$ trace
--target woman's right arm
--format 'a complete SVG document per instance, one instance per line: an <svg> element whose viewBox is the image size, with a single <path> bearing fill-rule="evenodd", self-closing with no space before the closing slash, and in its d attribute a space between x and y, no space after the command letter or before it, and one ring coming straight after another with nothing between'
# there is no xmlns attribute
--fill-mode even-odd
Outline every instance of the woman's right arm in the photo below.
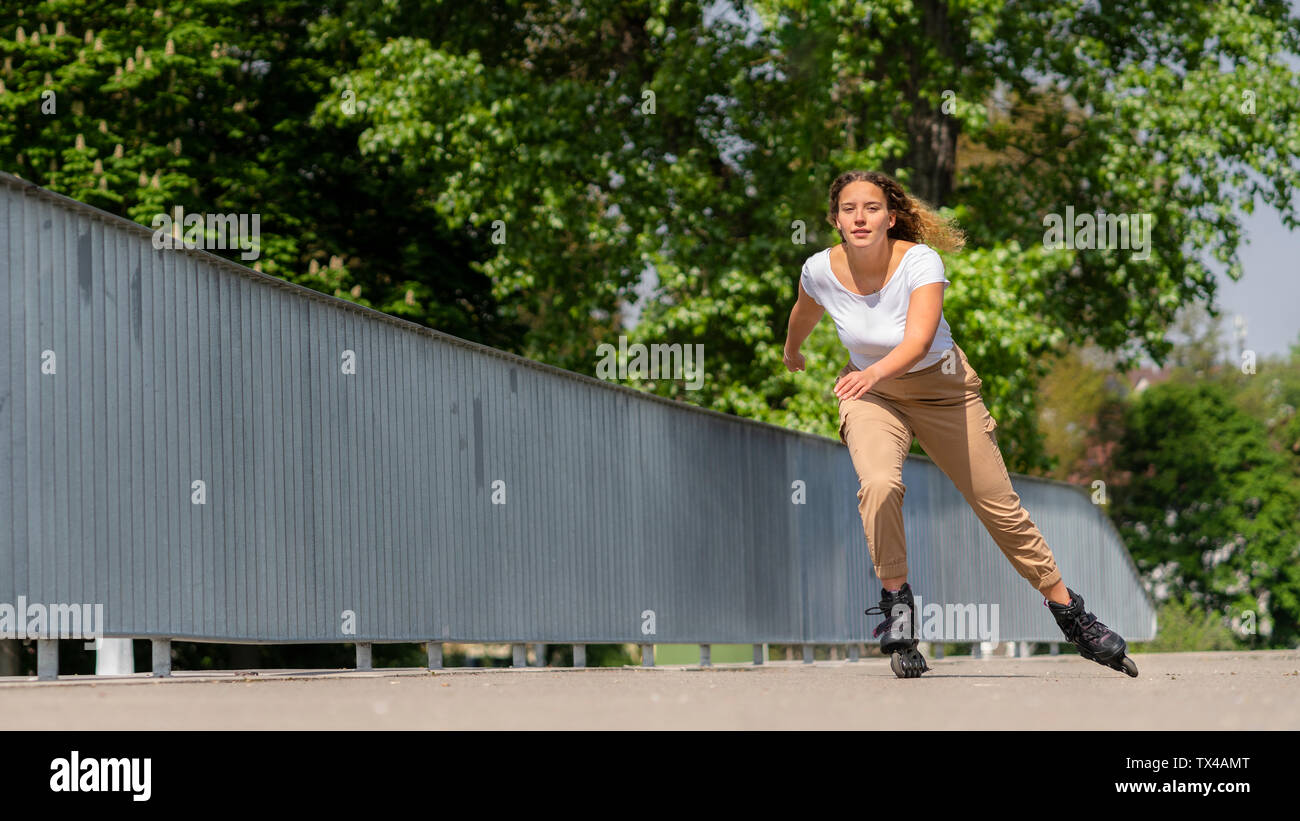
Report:
<svg viewBox="0 0 1300 821"><path fill-rule="evenodd" d="M799 353L800 347L811 333L826 310L811 298L800 283L798 287L798 298L790 316L787 338L784 351L784 363L791 372L803 370L805 365L804 357Z"/></svg>

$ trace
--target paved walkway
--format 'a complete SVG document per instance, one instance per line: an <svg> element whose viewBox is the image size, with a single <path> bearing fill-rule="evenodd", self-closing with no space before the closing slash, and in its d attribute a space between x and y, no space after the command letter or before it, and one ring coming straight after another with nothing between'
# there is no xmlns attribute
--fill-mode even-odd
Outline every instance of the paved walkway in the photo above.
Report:
<svg viewBox="0 0 1300 821"><path fill-rule="evenodd" d="M973 659L961 656L929 661L932 671L915 680L896 679L884 659L725 665L704 669L680 666L575 669L555 668L340 671L262 671L258 674L178 672L165 681L147 677L66 677L56 682L0 678L0 730L21 729L1058 729L1300 729L1300 650L1256 652L1137 654L1140 676L1135 679L1075 656Z"/></svg>

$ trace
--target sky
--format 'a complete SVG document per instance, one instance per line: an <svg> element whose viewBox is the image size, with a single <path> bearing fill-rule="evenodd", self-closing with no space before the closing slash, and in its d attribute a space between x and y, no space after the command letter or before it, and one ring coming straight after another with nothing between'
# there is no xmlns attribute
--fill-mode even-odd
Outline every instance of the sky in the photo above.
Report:
<svg viewBox="0 0 1300 821"><path fill-rule="evenodd" d="M1277 211L1257 203L1254 215L1240 214L1243 227L1243 243L1238 252L1244 269L1243 277L1235 283L1224 274L1225 266L1212 259L1206 264L1215 272L1219 290L1215 301L1222 311L1221 328L1225 342L1234 339L1232 347L1236 350L1234 316L1239 315L1245 319L1245 348L1256 352L1258 358L1271 355L1285 355L1292 344L1300 344L1300 231L1291 232L1283 225Z"/></svg>
<svg viewBox="0 0 1300 821"><path fill-rule="evenodd" d="M1271 355L1285 355L1293 344L1300 344L1300 229L1291 232L1283 225L1277 212L1256 199L1254 214L1237 213L1243 229L1243 242L1238 251L1244 270L1242 278L1234 283L1224 273L1225 266L1212 259L1205 264L1215 272L1219 290L1214 303L1222 310L1221 328L1225 343L1232 339L1232 350L1236 351L1234 319L1238 315L1245 319L1245 349L1253 350L1258 358ZM1293 71L1300 71L1300 59L1285 57ZM1291 0L1292 15L1300 14L1300 0ZM1293 210L1300 211L1299 198Z"/></svg>
<svg viewBox="0 0 1300 821"><path fill-rule="evenodd" d="M1245 238L1249 243L1239 251L1244 269L1243 279L1234 283L1222 274L1222 265L1214 264L1220 290L1216 303L1225 309L1224 331L1232 331L1232 314L1240 314L1246 321L1246 336L1244 348L1256 351L1257 355L1285 354L1292 343L1300 343L1300 230L1290 231L1282 224L1277 212L1256 202L1256 212L1251 215L1241 215ZM1300 0L1291 0L1292 15L1300 14ZM1300 70L1300 59L1288 58L1292 70Z"/></svg>

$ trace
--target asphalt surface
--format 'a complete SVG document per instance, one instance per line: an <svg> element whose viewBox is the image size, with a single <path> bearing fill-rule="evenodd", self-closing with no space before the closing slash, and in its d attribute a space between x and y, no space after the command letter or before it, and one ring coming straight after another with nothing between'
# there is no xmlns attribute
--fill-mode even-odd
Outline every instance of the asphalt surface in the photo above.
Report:
<svg viewBox="0 0 1300 821"><path fill-rule="evenodd" d="M599 668L455 668L434 672L418 669L343 671L176 672L171 678L66 676L53 683L20 678L0 678L0 730L33 729L996 729L1300 730L1300 650L1255 652L1136 654L1140 675L1136 679L1075 656L976 659L961 656L929 661L932 670L919 679L896 679L885 659L724 665Z"/></svg>

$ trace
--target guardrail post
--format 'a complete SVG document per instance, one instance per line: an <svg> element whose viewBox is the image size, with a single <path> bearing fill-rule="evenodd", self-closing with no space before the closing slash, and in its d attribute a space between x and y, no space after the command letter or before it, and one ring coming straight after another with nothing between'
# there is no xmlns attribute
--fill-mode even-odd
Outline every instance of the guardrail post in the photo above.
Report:
<svg viewBox="0 0 1300 821"><path fill-rule="evenodd" d="M815 652L814 651L814 646L809 644L802 645L803 653L803 664L810 664L814 663Z"/></svg>
<svg viewBox="0 0 1300 821"><path fill-rule="evenodd" d="M128 675L134 673L133 640L128 638L101 638L96 649L96 658L95 675Z"/></svg>
<svg viewBox="0 0 1300 821"><path fill-rule="evenodd" d="M585 645L581 644L573 644L573 667L578 668L586 668L586 658Z"/></svg>
<svg viewBox="0 0 1300 821"><path fill-rule="evenodd" d="M534 661L533 666L541 667L545 667L547 660L547 645L543 643L538 643L533 645L534 653Z"/></svg>
<svg viewBox="0 0 1300 821"><path fill-rule="evenodd" d="M940 643L933 644L933 659L940 659L944 658L944 645Z"/></svg>
<svg viewBox="0 0 1300 821"><path fill-rule="evenodd" d="M171 639L164 638L162 639L151 639L152 673L153 677L169 677L172 671L171 666Z"/></svg>
<svg viewBox="0 0 1300 821"><path fill-rule="evenodd" d="M852 643L848 645L848 651L847 655L849 663L855 663L859 661L860 657L860 646L856 643Z"/></svg>
<svg viewBox="0 0 1300 821"><path fill-rule="evenodd" d="M37 664L38 680L58 680L58 639L37 639Z"/></svg>
<svg viewBox="0 0 1300 821"><path fill-rule="evenodd" d="M430 641L426 643L427 665L427 669L434 670L443 668L442 642Z"/></svg>
<svg viewBox="0 0 1300 821"><path fill-rule="evenodd" d="M641 644L642 660L642 667L654 667L654 646L651 644Z"/></svg>
<svg viewBox="0 0 1300 821"><path fill-rule="evenodd" d="M1049 642L1049 654L1054 656L1055 655L1059 655L1059 643L1055 642Z"/></svg>
<svg viewBox="0 0 1300 821"><path fill-rule="evenodd" d="M978 659L982 657L981 652L981 642L975 642L972 644L971 655L973 659Z"/></svg>
<svg viewBox="0 0 1300 821"><path fill-rule="evenodd" d="M753 663L756 665L763 665L766 659L766 644L753 644Z"/></svg>
<svg viewBox="0 0 1300 821"><path fill-rule="evenodd" d="M514 643L512 646L512 667L527 667L526 649L525 645L521 643Z"/></svg>
<svg viewBox="0 0 1300 821"><path fill-rule="evenodd" d="M372 669L372 644L369 642L359 642L355 644L356 652L356 670L368 671Z"/></svg>
<svg viewBox="0 0 1300 821"><path fill-rule="evenodd" d="M700 667L711 667L711 650L709 644L700 644Z"/></svg>

